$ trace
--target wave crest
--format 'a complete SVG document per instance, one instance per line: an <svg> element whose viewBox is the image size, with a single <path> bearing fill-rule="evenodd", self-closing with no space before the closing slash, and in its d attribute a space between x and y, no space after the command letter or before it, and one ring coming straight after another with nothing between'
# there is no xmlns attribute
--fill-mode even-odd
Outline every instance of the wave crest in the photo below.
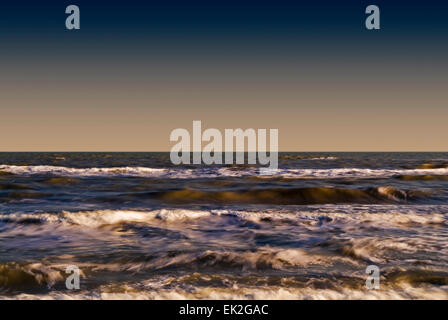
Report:
<svg viewBox="0 0 448 320"><path fill-rule="evenodd" d="M227 177L236 177L259 176L259 169L254 167L242 168L215 167L199 168L195 169L187 168L160 168L138 167L82 168L75 168L46 165L28 166L0 165L0 172L4 174L27 175L53 175L75 177L109 177L113 176L134 177L148 177L174 179L208 178ZM437 168L409 169L380 169L356 168L304 169L278 169L273 176L288 178L316 178L320 179L343 178L377 178L397 176L441 175L448 175L448 168ZM271 177L261 175L259 177Z"/></svg>
<svg viewBox="0 0 448 320"><path fill-rule="evenodd" d="M345 203L354 203L369 204L395 202L403 202L420 199L428 195L424 192L403 190L388 186L363 189L349 189L320 187L310 188L276 188L235 191L208 192L189 189L184 189L172 191L153 193L146 195L166 202L179 203L209 203L232 204L244 203L255 204L288 205L332 204Z"/></svg>

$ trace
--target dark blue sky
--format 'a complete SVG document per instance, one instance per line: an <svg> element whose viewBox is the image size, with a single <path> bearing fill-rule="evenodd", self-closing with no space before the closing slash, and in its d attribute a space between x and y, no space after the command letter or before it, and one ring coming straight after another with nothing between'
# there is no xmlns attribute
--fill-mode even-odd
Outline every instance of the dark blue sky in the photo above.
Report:
<svg viewBox="0 0 448 320"><path fill-rule="evenodd" d="M446 1L401 1L397 0L381 1L280 1L241 1L225 0L203 1L191 0L176 1L170 0L154 1L26 1L17 0L4 2L0 5L0 23L2 35L29 35L64 36L65 7L71 3L80 6L82 18L82 33L87 36L93 36L112 33L122 37L129 36L133 33L137 35L175 35L188 37L253 36L278 36L282 37L302 35L325 37L339 36L341 33L347 36L362 36L364 32L365 9L368 4L377 4L381 10L382 33L393 35L400 34L406 37L417 35L425 35L429 37L440 35L446 35L448 23L446 16L448 5Z"/></svg>

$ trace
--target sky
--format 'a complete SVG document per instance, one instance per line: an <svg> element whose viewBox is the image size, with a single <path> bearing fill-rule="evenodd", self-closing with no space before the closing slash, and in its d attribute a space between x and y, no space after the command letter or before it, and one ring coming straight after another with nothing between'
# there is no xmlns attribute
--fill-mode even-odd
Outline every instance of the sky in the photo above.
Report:
<svg viewBox="0 0 448 320"><path fill-rule="evenodd" d="M169 141L171 130L178 128L192 129L192 120L201 120L203 128L256 128L279 129L279 151L448 151L448 25L446 1L294 1L234 0L185 1L24 1L0 3L0 151L169 151L175 143ZM81 30L65 29L65 7L72 4L78 5L81 13ZM381 30L367 30L365 8L373 3L380 8Z"/></svg>

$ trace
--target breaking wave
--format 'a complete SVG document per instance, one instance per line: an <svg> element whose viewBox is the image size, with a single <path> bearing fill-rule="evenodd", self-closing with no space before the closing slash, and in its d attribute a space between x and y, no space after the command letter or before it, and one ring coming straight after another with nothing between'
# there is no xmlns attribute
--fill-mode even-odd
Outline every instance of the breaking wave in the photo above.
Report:
<svg viewBox="0 0 448 320"><path fill-rule="evenodd" d="M161 222L176 222L206 217L211 215L210 211L178 210L172 210L160 209L162 210L144 211L118 210L102 210L92 211L70 212L64 211L60 213L22 213L0 214L0 222L7 223L11 223L28 224L33 223L37 224L52 223L73 225L77 225L90 228L99 228L103 226L112 225L123 223L137 223L158 221Z"/></svg>
<svg viewBox="0 0 448 320"><path fill-rule="evenodd" d="M444 236L433 233L448 224L448 206L390 205L321 205L317 206L244 210L219 208L203 210L181 209L162 209L145 211L131 210L101 210L51 213L47 212L0 214L0 224L4 237L9 237L12 231L22 234L58 237L62 235L81 237L86 234L97 234L94 246L106 245L119 251L131 243L154 244L139 250L114 254L105 250L98 259L97 253L84 251L73 255L50 256L38 261L0 263L0 299L257 299L446 299L448 295L448 275L445 269L447 249L443 244ZM252 226L259 236L266 235L274 236L282 229L281 237L285 240L291 232L296 242L294 247L275 246L275 241L253 249L238 238L234 243L223 238L215 245L207 232L218 225L229 232L243 225ZM66 267L73 264L79 266L83 278L95 280L86 291L71 292L63 289ZM365 290L365 266L372 263L382 266L381 290ZM132 226L139 230L157 227L164 235L160 244L151 238L146 241L139 233L131 237ZM173 230L184 232L186 242L169 237ZM200 226L205 238L195 236L190 232ZM385 235L378 237L367 231L383 229ZM108 286L107 280L113 277L121 277L120 281ZM404 260L409 262L405 271L397 263ZM414 236L414 230L426 230L418 237ZM208 247L202 247L200 241L207 241ZM392 229L402 231L390 236ZM330 231L339 230L343 234L337 235ZM355 235L350 238L344 237L348 233ZM411 260L422 254L424 258L419 259ZM78 239L79 246L85 244Z"/></svg>
<svg viewBox="0 0 448 320"><path fill-rule="evenodd" d="M202 219L218 217L226 217L246 221L251 221L259 223L288 223L294 225L300 224L311 227L327 224L351 225L363 225L367 224L385 227L389 226L418 225L448 225L448 206L384 205L361 205L355 208L351 205L325 205L314 207L296 209L293 206L290 210L286 209L247 210L227 209L193 210L189 209L159 209L147 211L127 210L108 210L76 211L72 212L64 211L57 213L18 213L0 214L0 223L31 224L47 224L76 225L85 228L100 228L113 225L129 223L168 224L175 223L188 224Z"/></svg>
<svg viewBox="0 0 448 320"><path fill-rule="evenodd" d="M43 285L50 287L59 281L63 281L65 278L62 273L65 269L46 266L41 263L36 263L22 264L11 262L12 263L0 264L0 288L17 287L25 286L26 287L39 287Z"/></svg>
<svg viewBox="0 0 448 320"><path fill-rule="evenodd" d="M213 203L228 204L237 203L283 205L293 205L353 203L379 203L402 202L417 200L428 195L422 191L406 190L402 190L392 187L386 186L366 189L351 189L316 187L314 188L277 188L236 191L207 192L188 189L153 193L147 194L148 197L153 197L167 202L176 203Z"/></svg>
<svg viewBox="0 0 448 320"><path fill-rule="evenodd" d="M192 169L184 168L165 168L131 167L91 168L75 168L45 165L29 166L0 165L0 171L4 174L27 175L48 174L60 176L75 177L111 177L115 176L146 177L183 179L200 178L235 177L254 176L259 174L259 169L254 167L245 168L239 169L223 167L213 167ZM398 176L411 176L448 175L448 168L444 167L437 167L435 168L409 169L384 169L350 168L314 169L279 169L272 175L287 178L342 178L346 177L359 178L376 178Z"/></svg>
<svg viewBox="0 0 448 320"><path fill-rule="evenodd" d="M222 300L331 300L346 300L399 299L437 299L444 300L448 299L448 286L434 287L423 285L418 286L405 282L389 285L382 285L381 290L368 290L364 288L354 287L333 286L329 285L325 288L312 285L314 279L310 280L307 286L288 286L289 278L284 279L285 284L275 285L242 285L235 281L228 281L226 286L220 287L209 284L214 277L195 275L202 278L206 285L193 285L188 282L188 277L169 277L147 280L140 283L122 283L114 285L103 285L91 291L68 292L55 290L46 294L20 294L10 297L4 296L0 298L7 299L33 299L100 300L114 300L118 299L133 300L201 300L205 299Z"/></svg>

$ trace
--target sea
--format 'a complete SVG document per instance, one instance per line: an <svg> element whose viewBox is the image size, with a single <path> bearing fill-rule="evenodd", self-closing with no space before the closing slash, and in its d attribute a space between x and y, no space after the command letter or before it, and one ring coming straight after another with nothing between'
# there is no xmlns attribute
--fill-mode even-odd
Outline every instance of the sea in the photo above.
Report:
<svg viewBox="0 0 448 320"><path fill-rule="evenodd" d="M346 153L324 152L303 153L279 152L279 169L270 176L262 175L257 165L172 165L168 153L47 153L0 153L0 299L448 299L448 153ZM67 287L70 265L79 269L79 289ZM367 270L371 265L379 272L374 278ZM374 280L378 287L368 286Z"/></svg>

